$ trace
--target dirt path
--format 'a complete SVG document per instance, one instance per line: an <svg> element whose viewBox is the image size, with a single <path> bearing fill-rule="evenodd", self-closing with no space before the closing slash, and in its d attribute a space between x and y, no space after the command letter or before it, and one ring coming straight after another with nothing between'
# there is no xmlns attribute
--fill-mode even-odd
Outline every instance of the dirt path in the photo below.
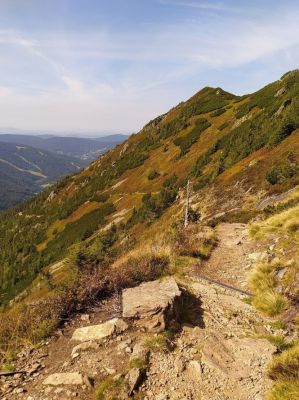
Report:
<svg viewBox="0 0 299 400"><path fill-rule="evenodd" d="M216 226L216 233L218 240L218 244L208 261L203 261L196 269L195 273L206 276L210 278L243 290L247 290L247 284L248 274L251 265L250 258L250 254L257 251L257 245L252 242L249 237L247 225L238 223L224 223Z"/></svg>
<svg viewBox="0 0 299 400"><path fill-rule="evenodd" d="M184 400L261 400L265 398L265 393L271 383L265 376L266 367L275 349L266 339L257 339L256 333L266 329L262 327L265 322L251 307L242 301L242 297L212 284L205 284L195 279L187 285L201 303L200 310L203 319L199 325L185 325L176 341L176 348L171 354L157 353L152 355L148 379L145 383L145 390L149 400L159 399Z"/></svg>
<svg viewBox="0 0 299 400"><path fill-rule="evenodd" d="M193 275L183 279L179 282L192 293L191 301L183 306L184 321L181 329L172 340L172 351L151 351L146 377L134 399L142 400L263 400L271 383L266 377L265 371L275 349L267 340L258 338L256 334L272 332L266 320L250 306L244 302L241 294L202 280ZM45 378L51 374L65 372L78 372L93 378L95 387L104 379L126 374L129 368L130 355L135 344L154 335L132 327L121 334L106 340L88 351L72 357L72 350L76 344L70 340L74 330L78 327L98 324L120 315L119 297L107 301L84 316L78 316L50 339L48 344L20 359L19 367L32 371L23 377L11 377L3 379L5 390L1 400L62 400L74 398L85 400L95 399L95 389L84 385L80 387L66 386L53 387L42 385ZM255 249L249 240L245 224L221 224L216 228L219 242L210 259L198 268L199 272L230 285L244 289L246 285L248 259Z"/></svg>

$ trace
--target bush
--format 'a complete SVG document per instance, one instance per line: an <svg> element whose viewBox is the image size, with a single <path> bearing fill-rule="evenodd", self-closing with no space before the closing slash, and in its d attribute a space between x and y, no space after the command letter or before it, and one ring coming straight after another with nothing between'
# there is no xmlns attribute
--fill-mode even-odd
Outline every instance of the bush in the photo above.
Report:
<svg viewBox="0 0 299 400"><path fill-rule="evenodd" d="M102 203L106 202L109 198L110 196L106 193L99 193L101 194L95 193L91 199L93 201L102 202Z"/></svg>
<svg viewBox="0 0 299 400"><path fill-rule="evenodd" d="M228 127L229 126L229 122L225 121L227 122L224 122L224 123L220 125L218 129L221 131Z"/></svg>
<svg viewBox="0 0 299 400"><path fill-rule="evenodd" d="M188 133L183 136L179 137L174 140L174 144L180 147L181 151L180 157L181 156L185 154L186 154L189 149L199 138L202 132L206 129L212 125L205 119L200 119L195 122L195 127Z"/></svg>
<svg viewBox="0 0 299 400"><path fill-rule="evenodd" d="M211 117L216 117L221 115L226 112L226 109L222 108L221 108L217 110L216 110L211 113Z"/></svg>
<svg viewBox="0 0 299 400"><path fill-rule="evenodd" d="M180 256L186 256L204 259L208 259L212 251L217 244L217 240L214 234L211 230L206 232L202 232L202 230L198 225L191 224L185 229L179 228L177 229L174 243L173 248L176 254Z"/></svg>
<svg viewBox="0 0 299 400"><path fill-rule="evenodd" d="M295 381L299 380L299 344L296 344L291 348L285 351L281 355L275 356L268 369L268 374L271 379L276 380L282 380L286 379L291 380L295 380Z"/></svg>
<svg viewBox="0 0 299 400"><path fill-rule="evenodd" d="M138 210L134 209L133 213L127 222L127 228L131 227L138 223L142 223L146 222L148 224L152 223L156 219L160 217L166 209L172 205L175 200L177 196L178 188L184 184L184 182L180 182L174 174L172 177L168 178L164 181L163 186L160 192L153 194L149 193L145 194L142 198L142 206Z"/></svg>
<svg viewBox="0 0 299 400"><path fill-rule="evenodd" d="M148 176L149 181L150 180L153 180L159 177L160 176L160 172L159 174L156 170L154 170L150 172Z"/></svg>
<svg viewBox="0 0 299 400"><path fill-rule="evenodd" d="M275 184L284 182L286 180L291 178L295 176L299 173L299 165L298 163L294 163L288 162L287 161L277 166L272 167L267 173L266 176L267 181L272 185L276 185Z"/></svg>

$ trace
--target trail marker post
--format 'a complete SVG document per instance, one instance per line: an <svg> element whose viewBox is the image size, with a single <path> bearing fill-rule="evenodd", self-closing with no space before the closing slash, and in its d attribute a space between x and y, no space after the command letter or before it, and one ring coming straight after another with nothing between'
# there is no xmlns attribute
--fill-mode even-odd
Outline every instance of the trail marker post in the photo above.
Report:
<svg viewBox="0 0 299 400"><path fill-rule="evenodd" d="M190 180L188 180L186 188L186 201L185 212L184 227L185 229L188 225L189 213L189 205L190 189Z"/></svg>

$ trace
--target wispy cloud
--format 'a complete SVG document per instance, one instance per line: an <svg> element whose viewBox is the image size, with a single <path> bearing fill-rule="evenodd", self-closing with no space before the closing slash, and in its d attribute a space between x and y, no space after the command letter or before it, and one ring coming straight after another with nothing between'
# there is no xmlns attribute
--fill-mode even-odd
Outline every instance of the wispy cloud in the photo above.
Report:
<svg viewBox="0 0 299 400"><path fill-rule="evenodd" d="M160 4L172 6L187 7L196 8L206 10L222 10L224 7L222 3L218 2L212 2L192 1L188 1L164 0L160 0Z"/></svg>

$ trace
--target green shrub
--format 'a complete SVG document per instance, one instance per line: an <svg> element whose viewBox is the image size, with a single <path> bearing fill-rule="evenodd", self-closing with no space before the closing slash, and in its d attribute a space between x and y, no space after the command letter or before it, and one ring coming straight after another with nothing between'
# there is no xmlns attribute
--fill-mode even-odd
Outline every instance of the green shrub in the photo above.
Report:
<svg viewBox="0 0 299 400"><path fill-rule="evenodd" d="M226 112L226 109L225 108L221 108L217 110L216 110L211 113L211 117L216 117L221 115Z"/></svg>
<svg viewBox="0 0 299 400"><path fill-rule="evenodd" d="M149 173L148 178L149 180L153 180L159 177L160 175L160 173L155 170L153 170Z"/></svg>
<svg viewBox="0 0 299 400"><path fill-rule="evenodd" d="M228 121L224 122L224 123L220 125L218 129L221 131L228 127L229 126L229 122Z"/></svg>
<svg viewBox="0 0 299 400"><path fill-rule="evenodd" d="M274 185L278 183L281 183L288 179L289 179L295 176L299 173L299 164L286 161L278 165L277 165L273 167L267 172L266 177L267 181L272 185Z"/></svg>
<svg viewBox="0 0 299 400"><path fill-rule="evenodd" d="M104 379L98 386L96 390L96 400L116 400L120 397L118 396L123 396L126 392L125 387L125 383L123 378L115 379L111 377L107 377L109 378Z"/></svg>
<svg viewBox="0 0 299 400"><path fill-rule="evenodd" d="M161 334L152 338L148 338L144 343L145 347L149 348L151 351L156 352L162 352L166 353L170 351L170 342L167 333L162 333L164 334Z"/></svg>
<svg viewBox="0 0 299 400"><path fill-rule="evenodd" d="M150 224L156 219L160 217L166 209L172 205L175 200L177 195L178 189L184 182L180 182L175 175L165 180L162 187L161 191L154 194L148 193L142 196L142 206L138 210L134 209L133 213L127 222L128 229L138 223L144 223Z"/></svg>
<svg viewBox="0 0 299 400"><path fill-rule="evenodd" d="M212 125L205 119L200 119L196 121L195 126L189 133L183 136L179 137L174 140L174 144L180 147L181 151L181 156L185 154L186 154L189 149L199 138L202 132L206 129Z"/></svg>

